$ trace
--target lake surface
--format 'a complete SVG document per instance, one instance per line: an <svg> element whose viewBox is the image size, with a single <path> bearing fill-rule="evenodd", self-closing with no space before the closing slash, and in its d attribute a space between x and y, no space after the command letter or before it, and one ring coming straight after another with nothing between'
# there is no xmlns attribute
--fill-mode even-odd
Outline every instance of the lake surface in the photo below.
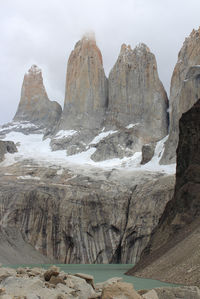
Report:
<svg viewBox="0 0 200 299"><path fill-rule="evenodd" d="M105 281L113 277L122 277L124 282L128 282L133 284L135 289L137 290L142 289L151 289L156 287L167 286L174 286L176 285L162 282L155 280L139 278L131 276L124 275L125 272L132 267L134 266L130 264L73 264L56 264L59 268L67 273L71 273L73 274L78 273L82 273L89 274L94 276L95 283ZM44 264L25 265L19 264L21 265L8 265L9 268L10 267L14 268L23 267L37 267L48 268L52 265Z"/></svg>

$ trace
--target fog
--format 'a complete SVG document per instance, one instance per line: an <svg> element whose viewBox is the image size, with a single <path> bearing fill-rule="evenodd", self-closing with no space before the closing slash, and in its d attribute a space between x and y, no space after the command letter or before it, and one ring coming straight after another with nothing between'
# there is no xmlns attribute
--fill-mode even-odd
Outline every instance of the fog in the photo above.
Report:
<svg viewBox="0 0 200 299"><path fill-rule="evenodd" d="M37 64L43 71L44 82L49 98L58 101L62 106L64 99L65 81L67 61L75 43L87 32L91 30L95 32L97 43L102 53L105 71L108 75L118 56L122 43L130 44L133 49L138 42L144 42L155 55L157 60L159 75L168 93L173 69L177 60L177 56L185 38L189 35L193 28L197 29L200 24L199 14L200 0L169 0L165 1L157 0L77 0L70 1L66 0L0 0L0 102L1 106L0 113L0 124L11 121L16 111L19 102L24 73L28 71L32 64Z"/></svg>

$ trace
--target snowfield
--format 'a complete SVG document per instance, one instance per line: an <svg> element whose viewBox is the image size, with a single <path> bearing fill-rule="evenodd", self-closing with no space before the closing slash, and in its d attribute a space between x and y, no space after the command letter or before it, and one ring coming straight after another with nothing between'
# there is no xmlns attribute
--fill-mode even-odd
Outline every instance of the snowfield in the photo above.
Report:
<svg viewBox="0 0 200 299"><path fill-rule="evenodd" d="M164 143L167 139L168 136L158 142L155 150L155 154L151 161L144 165L140 165L142 154L141 152L136 152L133 156L129 157L125 157L122 159L118 158L99 162L95 162L91 159L91 155L95 152L96 148L94 147L89 148L88 150L72 156L67 156L66 150L52 151L50 147L50 139L43 140L43 134L34 134L24 135L23 133L15 132L9 132L3 140L9 140L14 142L17 144L18 152L13 154L6 153L4 161L0 163L1 166L8 166L13 164L19 161L27 160L31 160L36 162L41 165L47 166L52 165L58 166L62 168L66 168L72 165L82 165L93 166L106 169L114 168L132 170L137 170L155 172L160 172L170 174L174 174L176 169L176 164L168 165L159 165L159 161L161 157L162 153L164 149ZM111 131L107 132L103 132L96 136L90 144L99 142L102 138L111 134ZM68 136L76 133L71 131ZM59 136L64 135L68 135L60 133Z"/></svg>

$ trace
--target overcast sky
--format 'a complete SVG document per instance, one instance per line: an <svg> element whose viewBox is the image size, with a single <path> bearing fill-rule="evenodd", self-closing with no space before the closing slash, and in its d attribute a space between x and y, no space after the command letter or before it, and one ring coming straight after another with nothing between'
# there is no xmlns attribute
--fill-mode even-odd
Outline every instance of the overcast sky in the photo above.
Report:
<svg viewBox="0 0 200 299"><path fill-rule="evenodd" d="M69 55L75 44L82 36L86 32L91 30L95 32L97 43L102 52L105 72L108 75L117 58L122 43L130 44L133 49L138 42L145 42L156 56L160 78L168 93L172 71L177 60L177 56L185 38L189 35L193 28L197 29L200 25L200 0L74 0L0 0L0 108L0 124L11 121L16 111L19 102L24 73L29 69L32 64L36 64L42 69L45 86L50 99L56 100L63 106L67 62Z"/></svg>

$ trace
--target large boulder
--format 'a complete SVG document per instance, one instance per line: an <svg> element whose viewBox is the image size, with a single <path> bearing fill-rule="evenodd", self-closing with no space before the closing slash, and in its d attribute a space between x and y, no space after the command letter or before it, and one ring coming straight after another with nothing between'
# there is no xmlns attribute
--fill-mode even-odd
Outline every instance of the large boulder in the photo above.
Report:
<svg viewBox="0 0 200 299"><path fill-rule="evenodd" d="M17 148L14 142L10 141L4 141L0 140L0 162L3 161L4 157L5 154L8 153L13 153L17 152Z"/></svg>
<svg viewBox="0 0 200 299"><path fill-rule="evenodd" d="M25 74L21 92L21 96L17 111L15 115L13 120L16 122L21 122L28 121L44 128L52 128L56 124L59 119L61 115L62 109L58 103L54 101L50 101L47 95L43 82L42 71L36 65L32 65L27 74Z"/></svg>
<svg viewBox="0 0 200 299"><path fill-rule="evenodd" d="M188 85L187 81L190 77L191 73L188 72L191 66L200 66L200 28L197 30L193 30L190 35L190 36L186 38L180 51L178 55L178 60L175 66L172 77L171 81L170 96L170 120L169 137L166 143L164 152L161 160L161 164L170 164L176 162L176 149L178 144L179 128L179 120L182 114L183 113L190 109L197 99L196 95L197 91L196 83L192 83L193 87L186 92L186 85ZM183 88L185 96L183 98Z"/></svg>

